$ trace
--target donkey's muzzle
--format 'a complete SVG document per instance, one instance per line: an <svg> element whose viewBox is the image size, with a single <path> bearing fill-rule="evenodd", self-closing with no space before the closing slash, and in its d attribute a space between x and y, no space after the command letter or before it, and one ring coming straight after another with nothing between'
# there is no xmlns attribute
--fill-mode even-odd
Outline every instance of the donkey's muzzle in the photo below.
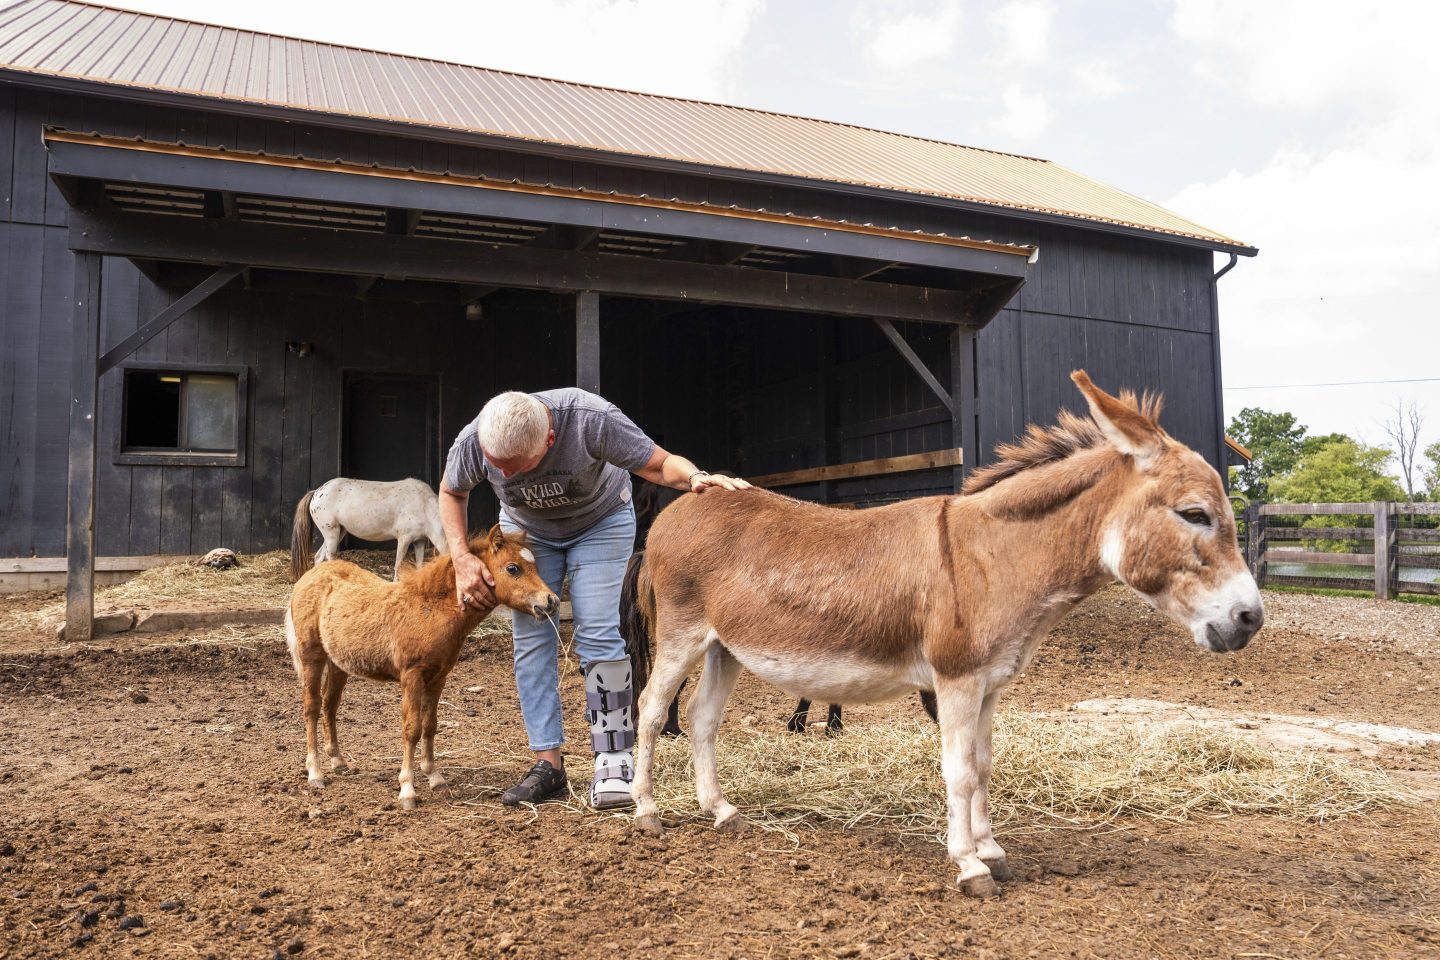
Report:
<svg viewBox="0 0 1440 960"><path fill-rule="evenodd" d="M1232 652L1244 648L1263 625L1264 619L1263 604L1238 603L1231 609L1227 622L1213 622L1207 625L1207 642L1213 652Z"/></svg>

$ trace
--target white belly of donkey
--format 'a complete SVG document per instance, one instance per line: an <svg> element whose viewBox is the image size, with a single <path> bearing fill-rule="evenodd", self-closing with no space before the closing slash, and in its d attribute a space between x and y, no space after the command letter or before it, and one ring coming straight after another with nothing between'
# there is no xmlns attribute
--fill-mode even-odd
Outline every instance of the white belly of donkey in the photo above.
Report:
<svg viewBox="0 0 1440 960"><path fill-rule="evenodd" d="M933 688L933 674L928 666L919 660L888 664L854 657L828 656L822 659L798 659L792 656L778 656L759 651L727 649L746 669L761 679L794 695L817 701L846 704L882 701L896 698L916 690Z"/></svg>

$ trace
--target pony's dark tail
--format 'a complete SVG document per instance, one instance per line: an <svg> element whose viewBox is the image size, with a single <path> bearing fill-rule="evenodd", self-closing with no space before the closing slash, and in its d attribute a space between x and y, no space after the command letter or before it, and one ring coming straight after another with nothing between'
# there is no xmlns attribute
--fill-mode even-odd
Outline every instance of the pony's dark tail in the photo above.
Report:
<svg viewBox="0 0 1440 960"><path fill-rule="evenodd" d="M644 564L644 551L636 551L630 559L623 578L620 602L620 631L626 645L626 652L631 657L633 688L637 696L647 685L653 664L652 631L654 612L653 588Z"/></svg>
<svg viewBox="0 0 1440 960"><path fill-rule="evenodd" d="M302 497L296 508L292 528L290 574L292 582L298 581L313 565L310 548L313 531L313 523L309 510L310 503L315 491L311 490Z"/></svg>

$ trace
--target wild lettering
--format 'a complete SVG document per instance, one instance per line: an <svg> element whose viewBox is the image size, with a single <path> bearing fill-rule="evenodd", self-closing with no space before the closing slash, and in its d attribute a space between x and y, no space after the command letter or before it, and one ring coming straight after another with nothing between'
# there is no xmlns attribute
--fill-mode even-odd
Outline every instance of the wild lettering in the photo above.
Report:
<svg viewBox="0 0 1440 960"><path fill-rule="evenodd" d="M565 484L561 482L548 482L519 487L520 494L524 498L526 506L531 509L544 509L567 505L573 502L571 498L565 495Z"/></svg>

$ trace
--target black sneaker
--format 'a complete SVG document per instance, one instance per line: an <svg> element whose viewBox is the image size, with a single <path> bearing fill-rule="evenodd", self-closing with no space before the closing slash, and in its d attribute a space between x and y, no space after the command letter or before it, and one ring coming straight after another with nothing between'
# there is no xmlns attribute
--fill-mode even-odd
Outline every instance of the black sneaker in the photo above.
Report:
<svg viewBox="0 0 1440 960"><path fill-rule="evenodd" d="M537 761L519 783L505 791L501 796L501 802L508 806L516 806L525 803L539 803L552 798L566 789L567 782L563 769L557 768L548 761L543 759Z"/></svg>

